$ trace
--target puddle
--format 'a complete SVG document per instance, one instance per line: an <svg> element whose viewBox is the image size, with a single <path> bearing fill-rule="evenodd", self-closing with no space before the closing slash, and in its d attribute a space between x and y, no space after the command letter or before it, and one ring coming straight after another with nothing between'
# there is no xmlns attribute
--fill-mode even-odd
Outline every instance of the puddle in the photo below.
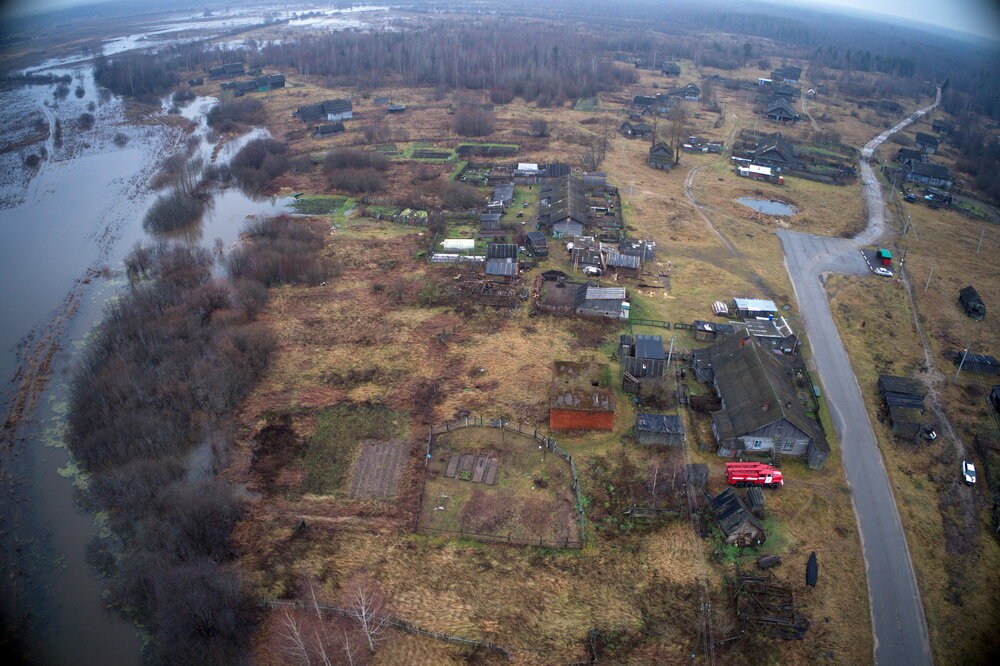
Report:
<svg viewBox="0 0 1000 666"><path fill-rule="evenodd" d="M789 204L779 201L747 197L741 197L737 199L738 202L759 212L770 215L790 216L798 212L797 208Z"/></svg>

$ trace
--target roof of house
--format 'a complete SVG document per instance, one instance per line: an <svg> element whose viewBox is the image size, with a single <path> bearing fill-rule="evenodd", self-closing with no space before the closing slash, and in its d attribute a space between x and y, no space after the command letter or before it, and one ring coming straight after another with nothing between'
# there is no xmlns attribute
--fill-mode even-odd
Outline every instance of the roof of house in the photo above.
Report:
<svg viewBox="0 0 1000 666"><path fill-rule="evenodd" d="M536 231L526 233L526 238L534 244L547 244L547 241L544 235L540 232Z"/></svg>
<svg viewBox="0 0 1000 666"><path fill-rule="evenodd" d="M737 309L744 310L767 312L779 312L776 304L771 300L747 298L733 298Z"/></svg>
<svg viewBox="0 0 1000 666"><path fill-rule="evenodd" d="M721 336L730 335L734 333L736 329L730 324L726 324L701 320L697 320L692 323L696 331L702 331L711 332Z"/></svg>
<svg viewBox="0 0 1000 666"><path fill-rule="evenodd" d="M940 139L933 135L922 132L917 132L915 136L916 143L919 143L936 146L940 143Z"/></svg>
<svg viewBox="0 0 1000 666"><path fill-rule="evenodd" d="M955 358L955 363L959 364L962 360L963 355L965 357L964 364L970 364L985 365L991 367L996 367L1000 366L1000 362L994 357L987 355L983 355L971 353L959 352Z"/></svg>
<svg viewBox="0 0 1000 666"><path fill-rule="evenodd" d="M539 206L539 221L551 224L570 218L583 224L588 220L589 206L583 181L571 175L567 174L542 187L539 194L540 198L548 202Z"/></svg>
<svg viewBox="0 0 1000 666"><path fill-rule="evenodd" d="M673 151L667 143L661 141L653 145L649 150L650 156L659 156L672 157Z"/></svg>
<svg viewBox="0 0 1000 666"><path fill-rule="evenodd" d="M502 213L484 213L480 215L480 222L492 222L494 221L499 223L502 217Z"/></svg>
<svg viewBox="0 0 1000 666"><path fill-rule="evenodd" d="M719 432L720 439L731 439L756 431L783 418L813 439L826 451L829 446L817 422L808 416L799 400L788 371L773 351L765 347L753 337L732 336L708 349L716 385L726 407L724 412L728 420L728 432Z"/></svg>
<svg viewBox="0 0 1000 666"><path fill-rule="evenodd" d="M669 415L647 414L639 413L636 418L636 430L646 432L663 433L684 434L684 429L683 424L679 415Z"/></svg>
<svg viewBox="0 0 1000 666"><path fill-rule="evenodd" d="M489 275L506 276L517 276L517 262L509 258L503 259L487 259L485 269L485 273Z"/></svg>
<svg viewBox="0 0 1000 666"><path fill-rule="evenodd" d="M514 193L514 183L506 183L495 185L492 192L494 199L503 199L508 200L513 199Z"/></svg>
<svg viewBox="0 0 1000 666"><path fill-rule="evenodd" d="M334 100L329 100L322 103L324 113L331 114L337 114L352 111L353 107L352 103L350 99L338 99Z"/></svg>
<svg viewBox="0 0 1000 666"><path fill-rule="evenodd" d="M910 148L900 148L897 154L898 161L911 160L921 161L925 159L926 154L923 150Z"/></svg>
<svg viewBox="0 0 1000 666"><path fill-rule="evenodd" d="M625 300L626 296L626 289L623 287L598 287L587 284L584 293L586 300Z"/></svg>
<svg viewBox="0 0 1000 666"><path fill-rule="evenodd" d="M796 161L792 144L780 133L775 133L766 137L759 143L757 148L754 153L754 161L763 158L784 162L788 164L794 164Z"/></svg>
<svg viewBox="0 0 1000 666"><path fill-rule="evenodd" d="M296 114L303 119L312 117L316 117L324 115L324 108L322 103L307 105L297 108Z"/></svg>
<svg viewBox="0 0 1000 666"><path fill-rule="evenodd" d="M950 169L944 165L927 162L912 162L908 170L912 174L924 177L947 181L952 180L952 175Z"/></svg>
<svg viewBox="0 0 1000 666"><path fill-rule="evenodd" d="M616 251L608 254L606 260L606 264L617 268L638 269L641 267L641 258L637 255L629 255L620 253Z"/></svg>
<svg viewBox="0 0 1000 666"><path fill-rule="evenodd" d="M666 94L668 96L677 96L693 94L696 95L700 94L700 89L695 83L688 83L690 84L668 90Z"/></svg>
<svg viewBox="0 0 1000 666"><path fill-rule="evenodd" d="M666 357L663 347L662 337L653 335L640 335L635 335L635 350L634 355L636 358L651 359L665 359Z"/></svg>
<svg viewBox="0 0 1000 666"><path fill-rule="evenodd" d="M784 98L778 98L770 101L765 110L765 115L784 115L791 118L797 118L798 114L788 100Z"/></svg>
<svg viewBox="0 0 1000 666"><path fill-rule="evenodd" d="M509 243L487 243L487 259L516 259L518 250L518 245Z"/></svg>

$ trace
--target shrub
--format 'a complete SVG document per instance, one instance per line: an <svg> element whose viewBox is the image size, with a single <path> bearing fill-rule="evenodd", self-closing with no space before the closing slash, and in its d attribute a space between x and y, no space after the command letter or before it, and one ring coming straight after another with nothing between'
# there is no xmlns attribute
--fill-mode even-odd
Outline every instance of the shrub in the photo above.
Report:
<svg viewBox="0 0 1000 666"><path fill-rule="evenodd" d="M78 118L77 125L81 131L85 131L90 129L94 126L95 122L94 116L90 113L82 113Z"/></svg>
<svg viewBox="0 0 1000 666"><path fill-rule="evenodd" d="M477 207L483 204L483 196L476 188L466 184L454 181L450 181L443 186L442 191L442 199L445 207L452 210L464 210Z"/></svg>
<svg viewBox="0 0 1000 666"><path fill-rule="evenodd" d="M81 86L77 86L74 92L75 92L75 96L78 98L83 98L85 95L85 89Z"/></svg>
<svg viewBox="0 0 1000 666"><path fill-rule="evenodd" d="M128 142L128 136L121 132L115 134L113 141L114 144L119 147L124 147Z"/></svg>
<svg viewBox="0 0 1000 666"><path fill-rule="evenodd" d="M266 114L264 106L260 100L251 98L245 98L227 102L223 102L213 107L207 115L207 122L210 127L219 132L231 132L239 129L241 125L262 125L266 119Z"/></svg>
<svg viewBox="0 0 1000 666"><path fill-rule="evenodd" d="M143 225L147 231L162 233L178 230L190 226L199 220L205 208L205 202L203 198L179 188L175 188L167 194L160 196L146 214Z"/></svg>
<svg viewBox="0 0 1000 666"><path fill-rule="evenodd" d="M284 283L302 283L315 285L325 280L328 274L317 255L317 250L323 246L323 236L306 222L286 216L251 223L245 232L251 241L231 253L226 264L228 273L235 281L250 280L269 286ZM241 298L253 298L252 294L241 292Z"/></svg>
<svg viewBox="0 0 1000 666"><path fill-rule="evenodd" d="M456 111L454 119L454 126L456 133L462 136L472 137L485 136L493 132L494 126L494 117L492 113L474 106L462 106Z"/></svg>
<svg viewBox="0 0 1000 666"><path fill-rule="evenodd" d="M376 170L369 168L357 169L347 168L333 171L328 174L328 181L332 187L354 193L368 193L380 191L385 187L384 179Z"/></svg>
<svg viewBox="0 0 1000 666"><path fill-rule="evenodd" d="M387 171L389 160L385 155L377 151L369 151L345 148L332 150L325 155L324 162L324 171L329 173L339 169L353 168L358 169L373 169L379 171Z"/></svg>
<svg viewBox="0 0 1000 666"><path fill-rule="evenodd" d="M282 144L272 139L257 139L246 144L233 158L230 163L230 169L231 175L241 187L253 191L263 191L271 184L273 180L285 172L288 166L288 162L285 156L287 148Z"/></svg>
<svg viewBox="0 0 1000 666"><path fill-rule="evenodd" d="M29 168L33 169L38 167L42 159L36 154L30 154L25 159L25 165Z"/></svg>

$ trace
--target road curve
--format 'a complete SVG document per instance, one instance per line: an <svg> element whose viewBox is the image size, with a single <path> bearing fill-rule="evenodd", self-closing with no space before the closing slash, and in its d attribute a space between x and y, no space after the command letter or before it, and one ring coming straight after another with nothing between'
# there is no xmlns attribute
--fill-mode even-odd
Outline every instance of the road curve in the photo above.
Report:
<svg viewBox="0 0 1000 666"><path fill-rule="evenodd" d="M905 536L887 473L857 380L833 319L822 282L823 276L830 273L866 274L868 269L859 252L860 246L877 240L886 232L886 213L880 185L870 164L875 149L886 139L936 106L940 100L940 89L935 103L916 112L895 127L878 135L863 148L861 163L862 188L868 211L868 225L852 240L822 237L783 230L777 230L785 256L785 261L812 349L814 359L841 442L842 458L857 518L865 561L873 629L875 663L890 666L922 666L933 664L924 612Z"/></svg>

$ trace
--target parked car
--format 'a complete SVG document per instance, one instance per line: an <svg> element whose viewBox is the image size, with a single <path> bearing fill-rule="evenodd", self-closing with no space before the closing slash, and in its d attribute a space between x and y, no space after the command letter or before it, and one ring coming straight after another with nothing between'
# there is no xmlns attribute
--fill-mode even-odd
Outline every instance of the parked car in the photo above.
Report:
<svg viewBox="0 0 1000 666"><path fill-rule="evenodd" d="M893 272L885 267L880 266L873 268L873 272L877 275L885 277L893 277Z"/></svg>
<svg viewBox="0 0 1000 666"><path fill-rule="evenodd" d="M963 460L962 463L962 474L963 480L967 485L971 486L976 483L976 471L973 463Z"/></svg>

